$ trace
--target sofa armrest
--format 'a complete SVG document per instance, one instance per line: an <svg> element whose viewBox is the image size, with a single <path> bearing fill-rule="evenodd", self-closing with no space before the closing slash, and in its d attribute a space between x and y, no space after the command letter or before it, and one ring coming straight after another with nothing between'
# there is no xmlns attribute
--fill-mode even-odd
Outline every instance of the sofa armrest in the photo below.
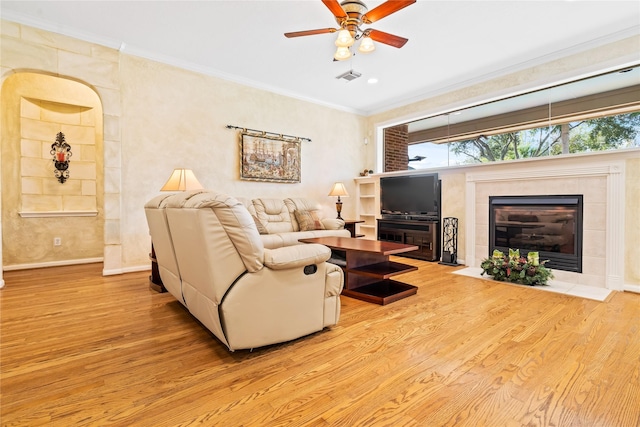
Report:
<svg viewBox="0 0 640 427"><path fill-rule="evenodd" d="M344 221L342 219L332 218L324 218L320 220L326 229L331 230L335 230L344 229L344 225L345 225Z"/></svg>
<svg viewBox="0 0 640 427"><path fill-rule="evenodd" d="M327 263L327 272L325 282L325 297L338 296L340 295L343 289L344 283L344 273L342 269L338 266L334 264Z"/></svg>
<svg viewBox="0 0 640 427"><path fill-rule="evenodd" d="M268 268L275 270L281 270L302 267L313 264L318 264L327 261L331 255L331 250L326 246L318 244L304 244L272 249L264 249L264 265Z"/></svg>

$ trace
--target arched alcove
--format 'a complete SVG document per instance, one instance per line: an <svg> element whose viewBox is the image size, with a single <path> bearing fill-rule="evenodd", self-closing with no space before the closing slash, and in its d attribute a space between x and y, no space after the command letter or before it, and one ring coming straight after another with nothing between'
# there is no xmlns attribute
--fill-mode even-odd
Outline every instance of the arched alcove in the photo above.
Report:
<svg viewBox="0 0 640 427"><path fill-rule="evenodd" d="M98 261L102 260L104 248L104 187L103 110L99 96L93 89L77 81L39 73L20 72L7 77L3 83L1 108L2 120L1 174L2 190L2 265L5 270ZM69 165L69 178L62 183L55 175L51 146L59 132L64 133L66 142L71 145L72 154ZM54 245L54 238L59 238L60 245Z"/></svg>

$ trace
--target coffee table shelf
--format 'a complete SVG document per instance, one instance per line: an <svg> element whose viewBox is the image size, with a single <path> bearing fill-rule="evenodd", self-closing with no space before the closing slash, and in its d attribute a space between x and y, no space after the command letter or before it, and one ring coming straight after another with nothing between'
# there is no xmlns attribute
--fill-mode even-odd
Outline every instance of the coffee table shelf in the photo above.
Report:
<svg viewBox="0 0 640 427"><path fill-rule="evenodd" d="M376 282L353 289L344 289L342 294L346 296L373 303L383 305L417 294L417 287L392 280L384 280Z"/></svg>
<svg viewBox="0 0 640 427"><path fill-rule="evenodd" d="M417 267L391 261L387 261L379 263L361 266L359 267L348 269L348 273L355 273L360 275L382 279L387 279L393 276L404 273L417 270Z"/></svg>

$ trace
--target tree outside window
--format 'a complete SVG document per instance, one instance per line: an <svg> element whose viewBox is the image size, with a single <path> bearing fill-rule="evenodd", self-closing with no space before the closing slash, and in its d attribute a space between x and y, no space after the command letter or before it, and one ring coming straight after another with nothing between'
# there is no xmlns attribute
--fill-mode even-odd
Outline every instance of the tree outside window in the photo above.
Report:
<svg viewBox="0 0 640 427"><path fill-rule="evenodd" d="M634 112L578 121L530 129L487 136L481 135L473 139L451 142L443 144L422 143L409 146L408 158L425 157L420 162L410 162L409 169L420 169L440 166L481 163L557 155L640 147L640 111ZM443 148L448 145L448 152Z"/></svg>

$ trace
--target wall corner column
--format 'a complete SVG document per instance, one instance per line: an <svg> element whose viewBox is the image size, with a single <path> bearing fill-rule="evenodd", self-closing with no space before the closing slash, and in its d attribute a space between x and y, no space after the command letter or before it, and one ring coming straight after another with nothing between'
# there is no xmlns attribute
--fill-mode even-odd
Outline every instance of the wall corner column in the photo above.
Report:
<svg viewBox="0 0 640 427"><path fill-rule="evenodd" d="M607 178L607 198L606 245L607 260L606 265L606 288L613 290L620 291L624 290L625 236L625 162L616 162L610 166Z"/></svg>

